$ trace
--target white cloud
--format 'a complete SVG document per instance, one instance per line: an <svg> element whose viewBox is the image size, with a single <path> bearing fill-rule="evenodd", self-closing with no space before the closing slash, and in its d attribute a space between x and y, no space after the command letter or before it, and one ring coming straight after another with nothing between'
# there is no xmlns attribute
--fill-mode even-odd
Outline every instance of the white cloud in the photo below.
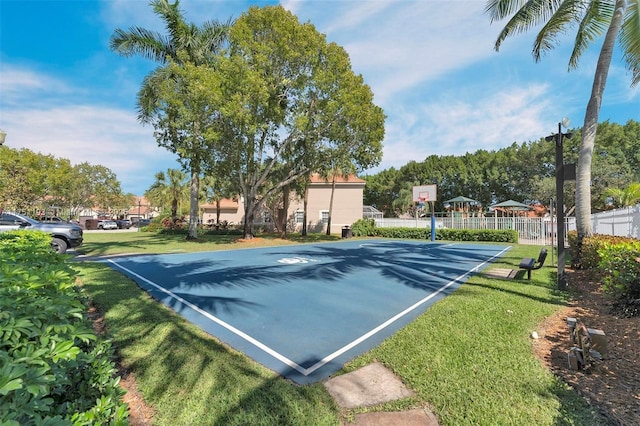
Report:
<svg viewBox="0 0 640 426"><path fill-rule="evenodd" d="M493 49L493 43L504 22L492 24L482 10L486 2L478 0L387 0L316 1L282 0L281 4L305 22L310 21L332 41L344 46L351 58L352 66L372 88L376 103L383 107L387 116L383 163L377 170L393 166L399 167L412 160L421 160L430 155L455 155L482 149L498 149L512 143L537 139L552 132L561 116L569 116L576 127L581 125L592 82L598 48L586 51L578 69L567 74L567 64L572 43L571 34L535 65L530 52L536 30L508 39L497 54ZM173 155L156 145L151 128L142 127L135 119L135 97L142 79L156 64L142 58L122 58L108 50L108 40L114 29L138 26L164 32L163 22L154 14L147 1L111 0L100 3L103 29L100 45L85 58L71 58L75 67L62 67L25 56L31 65L14 66L15 58L3 57L0 79L0 126L8 133L7 144L14 148L24 147L73 161L104 165L116 172L126 191L142 192L148 187L157 171L178 167ZM602 119L612 117L618 122L640 118L639 89L629 89L629 76L618 59L614 58L603 102ZM262 1L182 0L180 4L188 22L237 17L251 5L278 4L275 0Z"/></svg>
<svg viewBox="0 0 640 426"><path fill-rule="evenodd" d="M3 64L2 71L0 75L0 90L2 94L2 102L3 106L18 106L23 102L31 99L35 96L45 96L51 91L68 94L72 92L73 88L66 82L24 67L15 67L7 64Z"/></svg>
<svg viewBox="0 0 640 426"><path fill-rule="evenodd" d="M68 159L74 164L85 162L95 165L102 165L112 170L123 184L123 190L128 192L148 187L152 182L154 174L169 167L178 168L174 155L157 145L153 137L153 130L138 123L134 111L80 101L87 93L82 89L75 88L45 74L5 67L2 76L2 128L8 133L6 145L14 149L27 148L33 151Z"/></svg>
<svg viewBox="0 0 640 426"><path fill-rule="evenodd" d="M548 94L550 87L546 85L534 85L525 88L510 87L500 92L483 97L449 98L423 104L417 109L409 109L404 105L389 113L394 117L404 117L400 120L394 119L387 123L383 162L376 170L392 167L398 168L410 161L421 161L431 155L461 155L467 152L474 152L480 149L497 150L514 142L537 140L549 132L547 115L552 106L553 99Z"/></svg>

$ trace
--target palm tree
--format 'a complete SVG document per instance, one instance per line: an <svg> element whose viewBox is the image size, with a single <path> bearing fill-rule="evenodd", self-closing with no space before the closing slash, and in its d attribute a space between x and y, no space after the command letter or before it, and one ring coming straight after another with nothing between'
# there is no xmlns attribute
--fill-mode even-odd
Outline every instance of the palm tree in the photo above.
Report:
<svg viewBox="0 0 640 426"><path fill-rule="evenodd" d="M138 55L157 62L162 65L145 78L138 94L138 117L141 122L148 123L156 108L155 86L165 79L170 77L167 65L172 62L181 65L187 63L198 65L210 63L215 53L219 52L225 41L231 22L221 23L214 21L205 22L201 27L185 21L177 0L173 4L166 0L153 0L150 4L156 14L164 21L168 35L163 34L139 27L133 27L128 30L116 29L110 40L111 49L124 56ZM203 160L195 150L193 155L183 153L179 150L168 148L176 152L187 165L191 173L189 238L197 239L199 179ZM178 146L179 142L175 140L172 145ZM185 155L191 155L188 159Z"/></svg>
<svg viewBox="0 0 640 426"><path fill-rule="evenodd" d="M636 205L640 200L640 183L636 182L632 182L625 188L611 188L606 191L605 195L609 197L613 200L613 204L617 207L630 207Z"/></svg>
<svg viewBox="0 0 640 426"><path fill-rule="evenodd" d="M484 11L489 14L492 22L512 16L499 35L495 44L495 49L499 50L501 44L508 36L526 31L543 24L533 46L533 55L536 61L540 60L541 54L553 48L559 36L563 35L569 27L578 24L574 47L569 60L569 70L576 68L580 57L594 40L604 35L603 41L596 67L591 95L587 106L582 130L576 181L576 216L579 241L592 234L590 215L591 211L591 161L594 148L601 102L616 41L618 38L623 52L627 67L631 72L633 86L640 82L640 0L488 0Z"/></svg>
<svg viewBox="0 0 640 426"><path fill-rule="evenodd" d="M188 180L185 172L175 169L167 169L167 173L162 172L158 172L155 177L155 181L145 193L146 198L155 204L164 206L169 203L171 207L171 216L174 221L178 214L178 207L180 202L188 198Z"/></svg>

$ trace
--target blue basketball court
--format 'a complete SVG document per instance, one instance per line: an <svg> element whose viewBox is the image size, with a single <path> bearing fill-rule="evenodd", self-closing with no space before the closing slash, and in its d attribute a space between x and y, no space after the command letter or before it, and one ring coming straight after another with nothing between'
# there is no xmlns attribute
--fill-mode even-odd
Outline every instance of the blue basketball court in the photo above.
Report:
<svg viewBox="0 0 640 426"><path fill-rule="evenodd" d="M342 242L194 253L134 256L106 260L111 266L129 276L155 298L207 332L269 368L300 384L312 383L327 378L338 370L349 360L373 347L421 314L433 303L450 293L472 275L509 250L509 246L381 240L347 240Z"/></svg>

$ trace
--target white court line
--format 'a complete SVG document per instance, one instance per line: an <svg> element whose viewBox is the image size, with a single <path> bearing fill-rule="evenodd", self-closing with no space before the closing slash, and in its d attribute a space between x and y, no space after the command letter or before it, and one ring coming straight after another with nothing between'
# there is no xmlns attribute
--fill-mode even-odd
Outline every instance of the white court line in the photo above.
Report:
<svg viewBox="0 0 640 426"><path fill-rule="evenodd" d="M306 376L309 374L306 369L257 340L222 320L193 304L181 297L138 274L123 266L111 260L107 261L111 263L123 270L135 276L164 293L175 299L228 330L264 351L285 364Z"/></svg>
<svg viewBox="0 0 640 426"><path fill-rule="evenodd" d="M238 329L218 318L181 297L149 280L112 260L106 260L119 268L135 276L159 290L189 307L267 353L305 376L309 375L333 360L377 333L423 304L441 293L456 283L460 282L474 272L512 248L508 247L485 261L477 265L449 282L433 293L417 302L413 305L376 327L367 333L324 358L309 368L305 368Z"/></svg>
<svg viewBox="0 0 640 426"><path fill-rule="evenodd" d="M457 277L436 291L388 320L352 342L324 358L306 370L313 372L357 345L380 331L418 307L444 291L445 290L454 284L460 281L483 266L510 249L512 247L507 247L499 253L495 255L461 275Z"/></svg>

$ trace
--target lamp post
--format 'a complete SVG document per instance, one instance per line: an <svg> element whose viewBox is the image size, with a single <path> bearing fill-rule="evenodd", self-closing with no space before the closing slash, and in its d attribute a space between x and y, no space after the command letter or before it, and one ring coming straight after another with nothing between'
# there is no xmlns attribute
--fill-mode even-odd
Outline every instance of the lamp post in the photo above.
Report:
<svg viewBox="0 0 640 426"><path fill-rule="evenodd" d="M564 196L563 192L564 188L565 172L563 158L563 139L566 138L570 139L573 135L572 133L562 133L562 126L568 127L568 119L563 119L558 125L558 133L545 137L545 141L555 141L556 146L555 155L556 177L556 201L557 245L557 257L558 261L557 274L557 287L561 290L566 290L567 286L567 281L565 269L565 227L564 204Z"/></svg>
<svg viewBox="0 0 640 426"><path fill-rule="evenodd" d="M138 202L138 231L140 231L140 227L141 211L141 200L139 197Z"/></svg>

